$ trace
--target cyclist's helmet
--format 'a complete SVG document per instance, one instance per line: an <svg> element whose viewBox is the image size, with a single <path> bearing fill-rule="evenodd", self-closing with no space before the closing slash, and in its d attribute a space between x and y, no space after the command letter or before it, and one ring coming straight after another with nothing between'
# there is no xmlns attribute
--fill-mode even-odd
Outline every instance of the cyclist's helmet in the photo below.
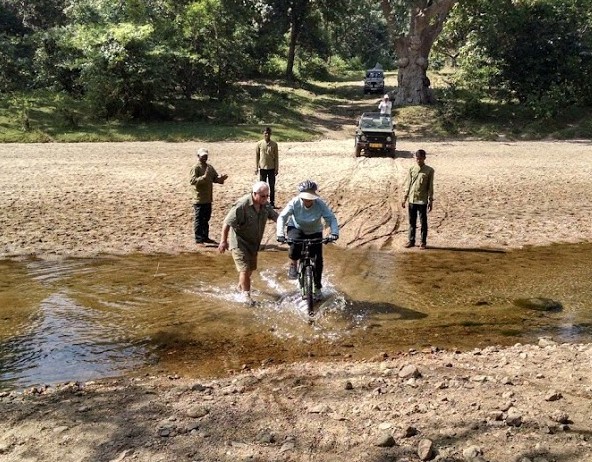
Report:
<svg viewBox="0 0 592 462"><path fill-rule="evenodd" d="M317 184L313 181L309 180L308 180L301 182L298 186L298 190L300 193L305 192L316 192L318 188Z"/></svg>

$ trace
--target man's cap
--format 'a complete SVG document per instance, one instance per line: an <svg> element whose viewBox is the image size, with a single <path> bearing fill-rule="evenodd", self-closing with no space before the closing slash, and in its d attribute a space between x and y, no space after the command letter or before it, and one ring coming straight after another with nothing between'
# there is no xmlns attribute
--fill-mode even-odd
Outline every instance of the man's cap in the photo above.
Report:
<svg viewBox="0 0 592 462"><path fill-rule="evenodd" d="M197 155L199 157L208 156L209 154L208 150L205 148L200 148L199 150L198 148Z"/></svg>
<svg viewBox="0 0 592 462"><path fill-rule="evenodd" d="M314 190L307 190L299 193L299 198L307 200L315 200L319 198L319 197L315 192Z"/></svg>
<svg viewBox="0 0 592 462"><path fill-rule="evenodd" d="M390 98L388 94L385 94L383 97L383 99L389 99Z"/></svg>

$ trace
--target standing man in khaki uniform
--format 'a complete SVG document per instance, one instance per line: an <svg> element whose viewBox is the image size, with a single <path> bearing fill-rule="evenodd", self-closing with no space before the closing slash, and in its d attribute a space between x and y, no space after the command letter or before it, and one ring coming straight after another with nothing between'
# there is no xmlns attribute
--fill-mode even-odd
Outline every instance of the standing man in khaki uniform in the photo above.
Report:
<svg viewBox="0 0 592 462"><path fill-rule="evenodd" d="M427 241L428 223L427 214L432 210L434 182L434 169L425 165L426 153L424 149L418 149L415 154L416 165L410 168L404 184L405 195L402 204L403 209L408 200L409 226L408 241L405 246L406 248L415 247L417 218L419 213L421 225L421 238L420 249L424 251L427 247Z"/></svg>
<svg viewBox="0 0 592 462"><path fill-rule="evenodd" d="M195 215L194 220L194 226L195 242L199 244L216 243L209 236L209 222L212 213L213 191L213 183L223 184L229 175L218 175L214 167L207 163L208 157L208 150L204 148L200 148L197 152L199 162L191 168L190 183L193 187L192 191Z"/></svg>
<svg viewBox="0 0 592 462"><path fill-rule="evenodd" d="M264 139L258 142L256 146L256 174L259 173L259 179L268 183L270 190L270 203L272 208L276 208L275 203L275 187L276 177L279 173L279 161L278 146L276 142L271 140L271 128L267 126L263 132Z"/></svg>
<svg viewBox="0 0 592 462"><path fill-rule="evenodd" d="M268 184L262 181L254 183L251 193L244 196L237 201L231 209L224 220L220 243L218 249L221 254L230 248L239 276L239 289L241 293L242 301L252 305L251 293L251 276L253 271L257 269L257 258L259 249L264 233L267 220L277 221L278 214L268 203L270 192Z"/></svg>

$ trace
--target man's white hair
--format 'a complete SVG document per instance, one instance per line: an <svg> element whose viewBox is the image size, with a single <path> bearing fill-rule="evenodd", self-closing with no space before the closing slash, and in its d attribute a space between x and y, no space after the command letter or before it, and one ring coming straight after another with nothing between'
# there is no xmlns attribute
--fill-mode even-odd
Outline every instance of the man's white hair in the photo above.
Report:
<svg viewBox="0 0 592 462"><path fill-rule="evenodd" d="M259 182L254 183L252 190L253 193L258 193L262 192L263 189L265 189L269 191L269 186L266 182L262 181L257 181Z"/></svg>

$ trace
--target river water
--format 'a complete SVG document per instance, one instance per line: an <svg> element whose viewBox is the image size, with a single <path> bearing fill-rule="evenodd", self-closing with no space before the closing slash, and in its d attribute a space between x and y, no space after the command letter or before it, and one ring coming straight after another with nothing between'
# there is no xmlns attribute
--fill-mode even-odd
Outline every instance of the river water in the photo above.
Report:
<svg viewBox="0 0 592 462"><path fill-rule="evenodd" d="M137 255L88 259L0 261L0 390L78 380L87 380L133 372L157 372L204 377L264 364L276 364L302 359L359 359L433 346L462 349L536 341L539 336L550 336L558 341L591 342L592 327L592 244L574 244L532 248L508 252L478 249L434 249L393 254L369 250L347 251L329 246L325 250L324 300L317 304L315 322L310 323L294 282L286 279L287 252L269 251L260 253L259 270L254 277L255 308L239 304L236 294L237 275L230 256L207 252L181 255Z"/></svg>

